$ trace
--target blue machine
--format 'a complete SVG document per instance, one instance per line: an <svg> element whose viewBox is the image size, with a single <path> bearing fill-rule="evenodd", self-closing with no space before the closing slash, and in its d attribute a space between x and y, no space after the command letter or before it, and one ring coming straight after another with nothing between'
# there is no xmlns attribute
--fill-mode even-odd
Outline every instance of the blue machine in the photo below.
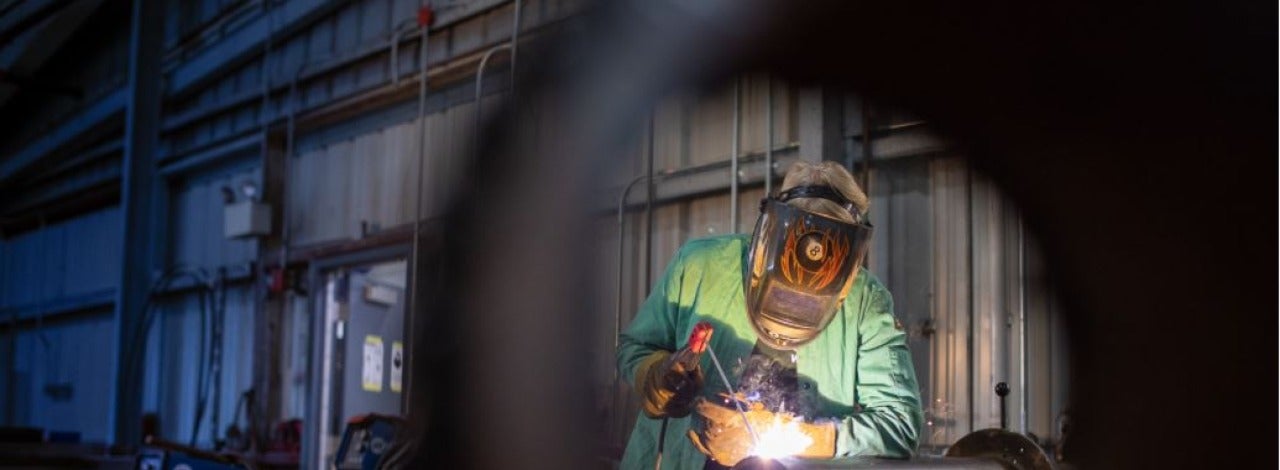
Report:
<svg viewBox="0 0 1280 470"><path fill-rule="evenodd" d="M335 465L338 470L376 470L391 450L405 423L404 419L396 416L373 414L366 414L349 420L335 455Z"/></svg>
<svg viewBox="0 0 1280 470"><path fill-rule="evenodd" d="M134 469L139 470L243 470L245 467L237 463L230 457L157 439L147 439L149 447L145 447L139 452Z"/></svg>

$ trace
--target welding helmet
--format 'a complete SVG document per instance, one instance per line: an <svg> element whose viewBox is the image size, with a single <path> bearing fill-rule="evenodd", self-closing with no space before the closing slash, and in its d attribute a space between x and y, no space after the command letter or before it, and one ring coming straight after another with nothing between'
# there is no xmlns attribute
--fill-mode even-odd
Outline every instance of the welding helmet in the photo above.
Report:
<svg viewBox="0 0 1280 470"><path fill-rule="evenodd" d="M825 186L798 186L761 201L761 212L755 227L744 276L744 289L749 319L760 341L774 349L793 350L815 338L834 318L855 280L868 247L872 229L854 205L832 188ZM854 224L785 204L794 198L821 198L831 200L848 210L853 216Z"/></svg>

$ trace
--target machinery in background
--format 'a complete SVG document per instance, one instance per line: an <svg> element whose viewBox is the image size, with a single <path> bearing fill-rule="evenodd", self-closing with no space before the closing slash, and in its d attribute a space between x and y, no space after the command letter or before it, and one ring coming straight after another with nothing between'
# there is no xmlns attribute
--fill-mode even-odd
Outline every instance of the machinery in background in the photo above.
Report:
<svg viewBox="0 0 1280 470"><path fill-rule="evenodd" d="M348 422L341 441L334 458L334 463L337 470L372 470L388 468L394 468L394 464L406 448L407 440L402 439L406 421L401 417L377 414L367 414L352 418Z"/></svg>
<svg viewBox="0 0 1280 470"><path fill-rule="evenodd" d="M150 436L146 440L147 446L139 452L135 466L135 470L238 470L250 468L234 456L207 451Z"/></svg>
<svg viewBox="0 0 1280 470"><path fill-rule="evenodd" d="M228 427L226 439L222 441L216 451L207 450L155 437L154 432L148 434L145 447L139 451L133 469L138 470L210 470L243 469L265 470L270 469L298 469L303 421L295 419L277 423L263 449L255 444L250 433L241 433L235 423ZM251 403L252 391L247 391L245 395ZM154 415L149 429L155 430Z"/></svg>
<svg viewBox="0 0 1280 470"><path fill-rule="evenodd" d="M1000 428L992 428L974 431L963 437L949 447L946 453L946 457L957 457L980 458L998 461L1010 468L1021 470L1052 470L1054 465L1046 452L1033 440L1024 435L1007 430L1006 406L1005 401L1010 389L1006 383L1000 382L995 387L995 391L1000 400Z"/></svg>

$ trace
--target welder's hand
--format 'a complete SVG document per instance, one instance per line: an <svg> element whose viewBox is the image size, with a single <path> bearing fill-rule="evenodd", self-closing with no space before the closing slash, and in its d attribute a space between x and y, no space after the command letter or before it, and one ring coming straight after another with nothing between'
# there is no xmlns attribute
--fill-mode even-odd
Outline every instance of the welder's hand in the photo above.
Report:
<svg viewBox="0 0 1280 470"><path fill-rule="evenodd" d="M744 422L742 413L734 408L719 405L703 399L699 399L694 403L694 408L698 415L702 417L703 427L699 433L690 428L688 435L695 447L701 452L722 465L732 467L752 453L753 441L751 434ZM773 413L766 411L760 403L754 402L747 409L745 418L751 422L751 428L758 432L769 423L773 421Z"/></svg>
<svg viewBox="0 0 1280 470"><path fill-rule="evenodd" d="M731 406L727 407L700 399L695 404L695 410L703 419L704 425L701 432L689 431L689 437L697 449L722 465L732 466L752 454L754 442L751 432L767 434L770 427L795 422L799 430L813 441L795 455L808 458L830 458L834 456L836 431L834 423L806 423L790 414L776 414L765 410L760 402L752 402L745 410L746 419L751 425L750 431L744 424L743 413Z"/></svg>
<svg viewBox="0 0 1280 470"><path fill-rule="evenodd" d="M637 368L635 386L641 400L642 408L646 415L653 418L668 417L680 418L689 415L691 411L690 405L703 388L704 380L701 368L687 370L678 362L671 360L672 353L665 351L657 351L642 361Z"/></svg>

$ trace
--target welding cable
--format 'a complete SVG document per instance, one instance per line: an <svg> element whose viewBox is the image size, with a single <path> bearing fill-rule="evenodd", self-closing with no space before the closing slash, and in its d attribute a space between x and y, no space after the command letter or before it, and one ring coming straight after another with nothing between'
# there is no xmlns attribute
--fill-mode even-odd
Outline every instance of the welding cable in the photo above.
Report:
<svg viewBox="0 0 1280 470"><path fill-rule="evenodd" d="M221 269L217 277L200 286L201 290L198 294L198 301L201 314L201 343L205 345L205 336L208 335L207 347L202 345L198 368L196 406L190 445L195 446L204 417L211 405L217 410L217 397L221 380L216 380L221 371L223 347L223 336L222 329L225 317L225 286ZM217 432L217 415L210 416L212 436L216 447ZM208 279L208 273L201 269L200 273Z"/></svg>
<svg viewBox="0 0 1280 470"><path fill-rule="evenodd" d="M176 265L167 269L152 283L142 307L142 317L133 333L132 340L122 346L123 350L121 356L124 363L133 364L141 361L145 356L141 357L147 346L147 336L159 309L155 300L158 294L165 292L177 279L189 278L198 286L205 284L200 272L180 265ZM135 375L145 373L145 367L140 367L130 372Z"/></svg>
<svg viewBox="0 0 1280 470"><path fill-rule="evenodd" d="M226 298L227 293L225 268L220 267L214 282L212 310L215 318L214 331L214 347L212 367L210 372L212 384L210 424L215 448L219 448L218 441L219 434L223 370L225 347Z"/></svg>
<svg viewBox="0 0 1280 470"><path fill-rule="evenodd" d="M208 283L198 285L197 302L200 314L201 329L200 334L200 355L197 360L197 373L196 404L189 446L195 447L204 416L207 411L210 392L209 388L212 381L211 372L215 347L214 332L216 319L213 311L213 287ZM202 268L199 272L207 279L207 273Z"/></svg>
<svg viewBox="0 0 1280 470"><path fill-rule="evenodd" d="M658 438L657 453L655 463L655 470L660 470L663 456L666 432L668 423L669 417L663 417Z"/></svg>
<svg viewBox="0 0 1280 470"><path fill-rule="evenodd" d="M138 359L137 355L145 348L145 336L149 333L150 326L158 308L154 300L156 295L168 289L173 282L184 277L190 277L196 284L201 282L196 273L188 268L179 265L168 268L152 285L143 306L142 320L133 333L132 340L124 346L129 348L126 354L122 354L128 364Z"/></svg>

